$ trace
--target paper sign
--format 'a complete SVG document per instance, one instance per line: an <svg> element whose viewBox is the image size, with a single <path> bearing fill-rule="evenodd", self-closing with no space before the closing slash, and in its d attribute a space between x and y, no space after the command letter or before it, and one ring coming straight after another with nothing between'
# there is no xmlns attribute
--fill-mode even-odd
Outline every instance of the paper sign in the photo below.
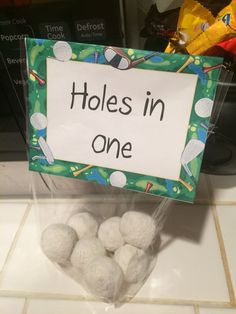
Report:
<svg viewBox="0 0 236 314"><path fill-rule="evenodd" d="M61 160L85 163L143 174L177 180L180 175L181 165L180 160L185 144L187 129L197 82L197 75L191 74L180 74L154 71L150 70L145 71L145 84L143 84L143 70L137 69L131 69L127 71L119 71L111 66L81 62L76 63L72 61L62 62L52 59L47 59L47 117L49 122L47 129L47 142L55 158ZM110 149L108 151L108 143L115 140ZM155 107L151 113L152 103L157 105ZM172 86L171 93L168 86Z"/></svg>
<svg viewBox="0 0 236 314"><path fill-rule="evenodd" d="M29 127L30 157L30 169L33 170L91 181L188 201L192 201L194 198L206 137L221 62L219 58L198 57L153 53L145 51L44 40L39 43L34 39L26 39L29 80L29 107L30 123ZM216 66L210 72L204 73L203 66ZM43 154L40 156L38 150Z"/></svg>

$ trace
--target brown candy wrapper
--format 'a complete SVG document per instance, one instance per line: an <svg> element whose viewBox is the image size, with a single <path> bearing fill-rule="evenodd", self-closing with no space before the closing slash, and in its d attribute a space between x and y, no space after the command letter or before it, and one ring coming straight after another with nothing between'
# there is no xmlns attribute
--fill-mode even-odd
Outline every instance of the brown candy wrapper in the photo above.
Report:
<svg viewBox="0 0 236 314"><path fill-rule="evenodd" d="M218 12L216 18L206 6L210 7L210 1L200 1L204 2L204 6L197 1L193 0L185 0L181 8L177 26L177 30L175 36L171 40L165 52L186 52L193 55L197 55L202 54L209 49L219 43L236 36L236 1L234 0L230 2L230 4ZM215 1L216 5L220 1Z"/></svg>

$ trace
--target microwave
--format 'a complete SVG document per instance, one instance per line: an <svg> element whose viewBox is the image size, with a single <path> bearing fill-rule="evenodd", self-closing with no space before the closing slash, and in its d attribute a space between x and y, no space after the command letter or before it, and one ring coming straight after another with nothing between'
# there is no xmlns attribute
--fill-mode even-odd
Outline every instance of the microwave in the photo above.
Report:
<svg viewBox="0 0 236 314"><path fill-rule="evenodd" d="M120 46L124 46L124 39L123 8L121 0L92 0L88 1L70 0L1 0L0 3L0 161L13 161L26 160L26 109L23 95L25 82L21 75L21 65L24 61L20 54L20 42L25 37L29 37L90 43L106 45Z"/></svg>

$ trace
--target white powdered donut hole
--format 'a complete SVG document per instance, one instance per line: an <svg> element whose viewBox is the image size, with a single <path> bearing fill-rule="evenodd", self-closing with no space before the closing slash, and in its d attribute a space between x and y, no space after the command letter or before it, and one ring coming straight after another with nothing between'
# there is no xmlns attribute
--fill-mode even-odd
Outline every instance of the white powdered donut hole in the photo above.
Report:
<svg viewBox="0 0 236 314"><path fill-rule="evenodd" d="M149 215L145 213L141 212L132 211L128 211L122 216L120 226L120 230L123 237L125 241L129 244L134 246L145 250L151 245L154 240L157 230L157 228L154 219Z"/></svg>
<svg viewBox="0 0 236 314"><path fill-rule="evenodd" d="M120 224L121 218L119 217L114 216L104 221L100 226L98 232L98 237L101 241L105 248L109 251L113 252L123 245L124 244L124 240L120 232Z"/></svg>
<svg viewBox="0 0 236 314"><path fill-rule="evenodd" d="M106 252L102 244L99 239L95 238L83 238L77 242L72 253L71 257L71 261L72 265L83 270L95 257L100 256L105 256Z"/></svg>
<svg viewBox="0 0 236 314"><path fill-rule="evenodd" d="M123 271L125 280L129 283L136 283L142 281L146 276L148 270L149 264L149 259L146 253L142 250L128 244L125 245L121 247L115 252L114 259L119 265Z"/></svg>
<svg viewBox="0 0 236 314"><path fill-rule="evenodd" d="M54 224L50 225L43 231L41 239L41 246L43 251L48 258L52 261L61 264L66 264L70 258L73 249L78 239L76 232L69 226L65 224Z"/></svg>
<svg viewBox="0 0 236 314"><path fill-rule="evenodd" d="M81 239L85 237L93 237L97 235L98 225L98 223L92 214L87 212L81 212L70 217L67 224L73 228L76 232L80 240Z"/></svg>
<svg viewBox="0 0 236 314"><path fill-rule="evenodd" d="M98 257L93 260L86 268L84 274L84 278L87 285L90 291L97 296L111 301L116 299L120 292L123 282L123 274L121 269L119 265L112 259L108 257Z"/></svg>

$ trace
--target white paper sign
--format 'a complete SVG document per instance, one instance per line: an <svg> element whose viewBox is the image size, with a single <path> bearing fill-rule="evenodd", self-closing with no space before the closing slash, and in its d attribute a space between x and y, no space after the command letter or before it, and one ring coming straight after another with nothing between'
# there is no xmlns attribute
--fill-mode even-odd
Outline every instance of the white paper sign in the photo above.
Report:
<svg viewBox="0 0 236 314"><path fill-rule="evenodd" d="M139 69L119 70L107 65L96 64L74 61L63 62L48 58L47 63L47 116L48 120L47 135L47 141L55 159L94 165L175 180L179 178L181 166L180 160L185 144L189 121L198 77L193 74L189 74Z"/></svg>

